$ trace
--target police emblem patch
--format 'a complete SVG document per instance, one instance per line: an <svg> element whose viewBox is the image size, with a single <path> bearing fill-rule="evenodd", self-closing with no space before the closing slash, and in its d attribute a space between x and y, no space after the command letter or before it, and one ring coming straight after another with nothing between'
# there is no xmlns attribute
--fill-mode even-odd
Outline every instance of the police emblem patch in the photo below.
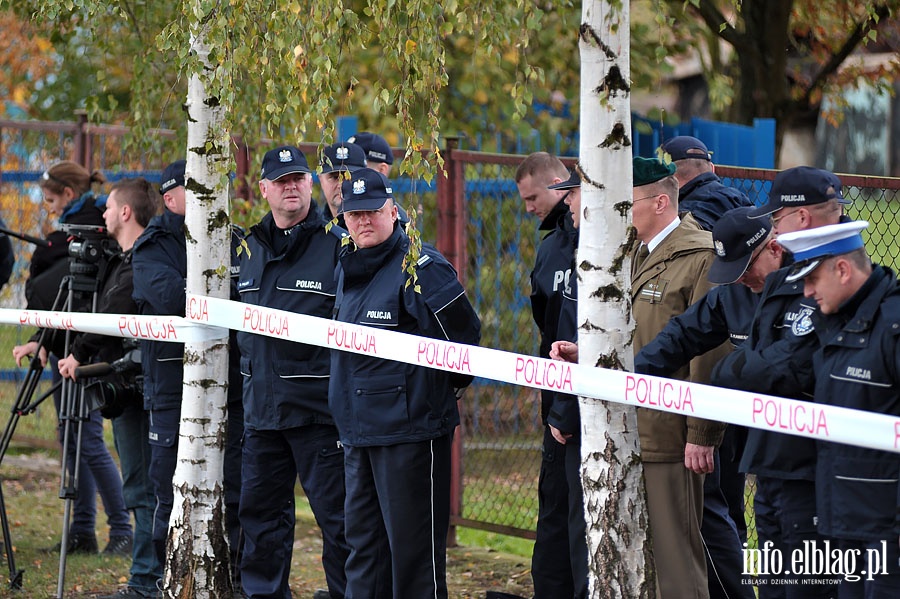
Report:
<svg viewBox="0 0 900 599"><path fill-rule="evenodd" d="M283 163L290 162L292 161L292 155L289 149L284 149L279 152L279 161Z"/></svg>
<svg viewBox="0 0 900 599"><path fill-rule="evenodd" d="M803 307L799 312L796 319L792 323L791 328L792 334L796 336L805 336L814 330L814 325L811 316L813 309L808 307Z"/></svg>
<svg viewBox="0 0 900 599"><path fill-rule="evenodd" d="M714 244L717 255L721 257L725 257L726 253L723 242L720 240L715 240Z"/></svg>
<svg viewBox="0 0 900 599"><path fill-rule="evenodd" d="M365 182L363 179L359 179L354 181L352 190L353 194L357 195L365 193L366 189Z"/></svg>
<svg viewBox="0 0 900 599"><path fill-rule="evenodd" d="M347 147L341 146L336 149L336 158L340 160L346 160L349 155L349 151Z"/></svg>

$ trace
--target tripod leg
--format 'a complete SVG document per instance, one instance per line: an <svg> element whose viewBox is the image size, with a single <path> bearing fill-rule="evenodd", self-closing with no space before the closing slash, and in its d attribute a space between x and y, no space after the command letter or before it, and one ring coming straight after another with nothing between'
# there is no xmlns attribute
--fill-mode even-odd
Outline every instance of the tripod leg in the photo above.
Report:
<svg viewBox="0 0 900 599"><path fill-rule="evenodd" d="M3 549L6 553L8 566L10 574L9 579L9 587L14 590L22 589L23 585L23 578L24 570L18 570L16 567L12 541L10 533L9 524L2 488L0 485L0 527L2 527L3 539L4 544Z"/></svg>

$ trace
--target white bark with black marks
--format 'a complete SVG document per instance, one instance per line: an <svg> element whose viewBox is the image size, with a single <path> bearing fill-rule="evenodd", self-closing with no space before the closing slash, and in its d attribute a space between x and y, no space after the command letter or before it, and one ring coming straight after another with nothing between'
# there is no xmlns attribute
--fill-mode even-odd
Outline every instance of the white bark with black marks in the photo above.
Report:
<svg viewBox="0 0 900 599"><path fill-rule="evenodd" d="M576 259L578 282L579 359L581 363L623 370L633 369L632 341L634 324L631 318L629 250L631 243L632 158L630 120L629 2L584 0L580 34L581 76L580 168L583 174L579 246ZM590 598L648 598L656 595L635 407L581 397L580 402L582 426L582 468L590 573Z"/></svg>

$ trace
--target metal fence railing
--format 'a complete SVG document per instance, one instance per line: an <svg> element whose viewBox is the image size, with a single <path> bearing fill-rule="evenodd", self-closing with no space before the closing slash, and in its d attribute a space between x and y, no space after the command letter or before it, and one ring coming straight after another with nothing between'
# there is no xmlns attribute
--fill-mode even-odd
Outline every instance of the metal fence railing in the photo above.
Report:
<svg viewBox="0 0 900 599"><path fill-rule="evenodd" d="M415 214L423 240L432 242L454 263L483 322L483 345L504 350L536 355L539 338L530 314L530 275L538 240L537 221L526 213L512 179L522 156L462 151L449 144L444 153L446 175L438 177L436 185L400 178L393 183L403 206ZM533 538L537 515L537 488L542 434L538 392L533 390L477 378L461 402L463 421L457 445L453 524ZM105 171L109 179L140 173L157 182L160 168L179 153L176 146L160 147L157 155L130 159L120 151L123 128L89 126L85 123L19 123L0 120L0 213L12 229L41 235L40 223L46 222L36 181L42 170L60 158L75 159L92 168ZM900 179L841 175L845 196L854 202L847 209L850 218L870 220L871 225L864 235L874 260L897 269L900 265L900 246L895 241L900 234ZM725 182L746 192L758 204L765 201L776 171L718 166L717 172ZM31 249L15 241L18 258L14 281L0 294L0 306L24 306L23 285ZM254 172L260 157L236 143L240 150L234 188L253 204ZM303 143L302 149L313 159L316 145ZM752 506L752 485L748 490L748 505ZM752 507L747 513L752 528Z"/></svg>

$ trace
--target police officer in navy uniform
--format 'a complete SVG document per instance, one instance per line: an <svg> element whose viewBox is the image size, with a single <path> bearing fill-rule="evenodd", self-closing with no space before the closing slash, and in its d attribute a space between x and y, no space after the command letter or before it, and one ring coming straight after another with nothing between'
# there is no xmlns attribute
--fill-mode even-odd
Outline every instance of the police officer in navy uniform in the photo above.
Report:
<svg viewBox="0 0 900 599"><path fill-rule="evenodd" d="M796 263L786 279L790 282L802 282L805 296L817 303L820 311L834 319L825 343L814 355L815 387L814 399L817 403L881 413L900 417L900 286L892 269L873 264L867 255L861 233L868 225L864 220L782 235L779 240L794 256ZM857 554L855 574L859 581L845 577L837 587L839 599L888 599L900 596L900 463L896 453L821 440L817 442L816 496L818 507L818 528L821 533L837 539L843 555ZM866 559L866 555L879 555L881 564Z"/></svg>
<svg viewBox="0 0 900 599"><path fill-rule="evenodd" d="M572 269L575 245L572 240L575 233L571 213L564 200L571 192L567 189L549 189L549 187L570 180L569 172L558 158L545 152L537 152L530 155L518 166L515 176L517 188L528 212L540 219L539 232L542 236L531 275L531 302L533 318L540 332L539 356L548 358L553 341L570 339L571 335L560 331L560 320L567 317L561 311L567 304L566 293L574 294L575 282ZM570 558L569 513L570 498L565 466L566 446L554 438L549 418L559 394L551 390L541 389L541 416L544 428L538 490L538 518L532 558L532 576L536 597L574 597L573 565ZM574 324L575 315L571 310L569 316Z"/></svg>
<svg viewBox="0 0 900 599"><path fill-rule="evenodd" d="M569 563L571 571L572 596L578 599L587 597L588 587L588 559L581 473L581 438L580 409L577 396L560 393L556 395L547 418L548 427L554 440L565 447L565 473L567 482ZM551 299L559 311L557 330L558 338L577 342L577 286L574 259L578 244L578 231L581 215L581 177L575 168L566 181L548 186L550 190L566 190L563 201L570 209L572 229L567 228L571 261L569 269L570 274L561 291Z"/></svg>
<svg viewBox="0 0 900 599"><path fill-rule="evenodd" d="M802 284L787 280L788 268L781 268L767 277L747 341L717 364L712 377L713 385L798 399L811 399L814 385L812 357L827 332L828 318L822 316L813 301L803 296ZM811 439L753 428L749 430L740 466L742 472L756 474L754 502L755 519L760 548L770 540L782 556L788 556L808 542L824 543L825 539L816 528L815 474L816 454L815 443ZM840 182L832 173L808 167L799 167L778 173L773 183L768 202L752 211L751 216L761 219L777 213L771 220L779 241L787 228L803 226L821 226L819 218L832 218L835 223L840 216L840 205L846 203L841 194ZM826 584L780 585L770 579L785 577L763 574L764 583L759 586L759 598L778 598L833 597L836 593L834 586ZM819 215L815 220L807 217L811 214ZM789 262L790 258L783 258L782 266Z"/></svg>
<svg viewBox="0 0 900 599"><path fill-rule="evenodd" d="M390 146L384 138L377 134L369 132L360 132L347 139L348 143L357 145L364 151L366 163L368 167L381 173L387 178L389 178L394 158L393 152Z"/></svg>
<svg viewBox="0 0 900 599"><path fill-rule="evenodd" d="M245 539L241 571L244 592L249 599L290 599L289 579L295 524L294 486L298 476L323 535L323 564L331 598L344 597L346 584L344 567L349 551L344 532L344 489L343 450L328 405L330 356L328 349L244 332L237 335L241 353L240 370L244 378L244 407L243 480L239 514ZM242 302L326 318L332 317L336 288L334 276L340 245L339 237L325 232L325 220L311 197L312 175L304 155L294 146L282 146L265 153L259 187L271 210L246 236L248 251L241 254L241 275L238 288Z"/></svg>
<svg viewBox="0 0 900 599"><path fill-rule="evenodd" d="M351 552L346 565L348 598L446 597L446 540L449 526L451 447L453 431L460 422L456 397L471 380L472 376L378 358L376 344L364 341L368 333L358 330L355 345L368 347L375 355L332 350L329 402L344 446L346 477L346 530ZM411 242L399 223L389 181L379 173L368 168L355 171L343 187L343 213L353 242L341 253L336 319L342 322L475 345L480 340L480 323L452 266L431 246L424 243L414 264L415 278L404 268ZM465 365L464 353L460 350L456 362Z"/></svg>
<svg viewBox="0 0 900 599"><path fill-rule="evenodd" d="M675 176L679 184L679 212L690 212L699 225L710 232L720 217L730 210L739 207L750 207L754 205L745 194L737 189L724 185L716 174L709 150L701 140L691 136L677 136L663 143L660 149L669 154L676 167Z"/></svg>
<svg viewBox="0 0 900 599"><path fill-rule="evenodd" d="M178 160L168 165L162 172L160 190L165 208L162 214L151 219L143 234L135 241L133 251L133 298L142 314L184 315L186 294L187 254L184 220L186 196L185 181L186 160ZM173 506L174 496L172 482L176 466L183 382L183 343L141 340L142 369L144 378L144 408L150 412L149 436L151 449L150 477L156 500L152 535L154 547L160 564L166 564L166 543L169 517ZM227 433L224 465L225 524L231 552L231 576L235 583L241 542L238 518L238 507L240 479L240 442L243 432L241 389L236 351L231 351L228 388ZM241 231L232 228L232 285L237 271L235 248L240 244ZM232 331L231 342L233 347L235 336Z"/></svg>
<svg viewBox="0 0 900 599"><path fill-rule="evenodd" d="M323 212L326 219L331 220L339 216L342 199L341 185L345 179L349 178L349 174L367 166L365 153L359 145L352 143L341 143L337 142L324 148L319 176L319 183L322 189L323 199Z"/></svg>

